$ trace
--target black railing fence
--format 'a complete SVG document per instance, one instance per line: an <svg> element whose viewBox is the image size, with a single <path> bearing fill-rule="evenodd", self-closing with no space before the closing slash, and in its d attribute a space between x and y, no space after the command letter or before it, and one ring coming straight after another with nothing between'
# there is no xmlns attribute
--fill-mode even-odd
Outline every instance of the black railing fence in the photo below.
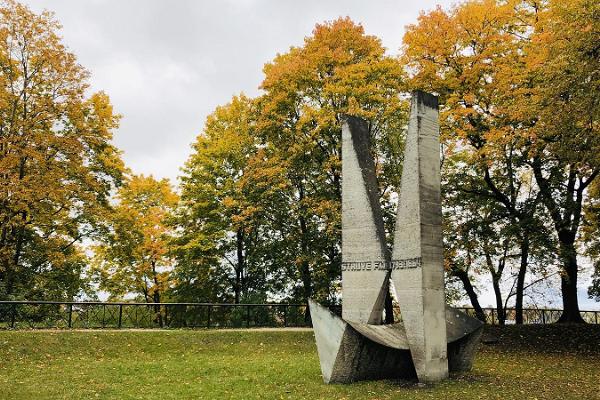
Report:
<svg viewBox="0 0 600 400"><path fill-rule="evenodd" d="M310 320L307 316L307 306L300 304L242 304L196 303L152 303L78 302L15 301L0 301L0 329L41 328L72 328L77 329L100 328L240 328L267 327L304 327L310 325Z"/></svg>
<svg viewBox="0 0 600 400"><path fill-rule="evenodd" d="M267 327L310 327L311 323L306 304L246 304L190 303L66 302L38 301L0 301L0 329L37 329L50 328L79 329L124 328L244 328ZM524 324L549 324L557 321L561 313L559 309L538 309L528 308L523 310ZM600 320L600 311L582 311L583 318L589 323L598 324ZM487 308L483 310L488 324L499 324L496 309ZM506 309L506 324L515 323L515 309ZM474 309L459 307L459 309L475 317ZM330 309L337 314L341 314L341 306L331 306ZM395 316L395 320L400 320L401 316L398 311Z"/></svg>
<svg viewBox="0 0 600 400"><path fill-rule="evenodd" d="M523 308L523 324L549 324L557 322L563 311L559 309L531 308ZM498 325L500 322L496 308L483 308L483 310L487 324L494 325ZM594 324L600 324L600 311L591 311L581 311L581 316L587 323ZM516 320L516 310L513 308L507 308L505 311L505 324L514 324ZM455 307L458 309L474 317L476 317L475 309L467 307Z"/></svg>

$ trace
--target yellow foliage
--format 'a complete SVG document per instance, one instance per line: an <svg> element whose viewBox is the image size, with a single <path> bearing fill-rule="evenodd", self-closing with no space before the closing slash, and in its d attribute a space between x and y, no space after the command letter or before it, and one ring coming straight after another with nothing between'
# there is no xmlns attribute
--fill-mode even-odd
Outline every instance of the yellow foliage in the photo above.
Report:
<svg viewBox="0 0 600 400"><path fill-rule="evenodd" d="M60 287L59 279L64 281L64 288L49 295L57 298L74 296L81 286L80 271L84 256L76 244L99 229L104 218L109 213L108 198L112 189L119 184L124 168L119 151L110 143L112 132L118 125L119 116L114 114L108 95L97 93L87 97L88 73L66 49L57 33L60 27L50 12L35 14L26 7L12 0L4 0L0 6L0 136L0 279L4 283L0 296L29 296L43 296L44 275L47 271L72 269L69 277L67 272L51 284Z"/></svg>

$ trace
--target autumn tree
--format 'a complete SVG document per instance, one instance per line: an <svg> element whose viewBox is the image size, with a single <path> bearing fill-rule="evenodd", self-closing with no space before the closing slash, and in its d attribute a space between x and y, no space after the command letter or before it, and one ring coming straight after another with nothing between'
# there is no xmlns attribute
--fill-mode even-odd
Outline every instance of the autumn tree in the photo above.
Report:
<svg viewBox="0 0 600 400"><path fill-rule="evenodd" d="M444 261L444 268L446 273L447 289L455 282L459 282L471 304L477 318L485 322L486 316L480 303L478 290L473 278L481 273L481 267L477 262L477 245L476 231L479 226L478 218L474 217L473 208L465 207L462 201L458 204L452 204L453 197L445 193L443 197L450 198L450 204L446 204L443 215Z"/></svg>
<svg viewBox="0 0 600 400"><path fill-rule="evenodd" d="M442 139L445 145L444 169L446 202L452 201L455 208L461 204L477 204L476 210L470 209L470 218L483 225L489 209L494 209L495 219L505 219L517 228L521 252L520 288L524 287L530 244L529 240L531 220L540 201L523 179L524 159L518 148L518 140L502 108L503 76L507 69L518 67L522 62L522 44L518 37L525 34L526 26L518 25L514 2L498 3L494 0L466 2L446 12L439 7L430 13L421 15L417 24L409 26L404 38L404 63L414 72L411 83L416 87L439 93L442 105L441 120ZM501 243L510 241L498 237L493 230L480 231L477 240L494 243L498 240L496 248L487 247L484 269L490 271L496 298L498 311L502 314L502 304L499 287L505 265L503 256L493 268L489 252L504 254ZM517 308L522 310L522 289L517 300Z"/></svg>
<svg viewBox="0 0 600 400"><path fill-rule="evenodd" d="M586 254L592 260L594 269L592 279L592 283L588 289L588 293L589 297L600 301L600 182L596 181L590 188L590 194L586 203L585 211L584 240L586 244Z"/></svg>
<svg viewBox="0 0 600 400"><path fill-rule="evenodd" d="M562 264L561 287L564 308L559 322L582 322L577 295L579 238L587 197L591 194L588 189L598 178L600 171L600 101L600 7L597 1L577 0L566 2L553 0L549 2L547 7L539 12L533 25L534 31L527 49L526 70L522 76L517 76L521 90L515 101L513 113L526 122L525 140L528 146L528 164L533 172L540 194L541 199L550 216L558 243L557 255Z"/></svg>
<svg viewBox="0 0 600 400"><path fill-rule="evenodd" d="M3 0L0 4L0 298L71 299L83 288L82 274L86 261L81 245L82 240L100 232L109 209L109 195L120 181L123 168L119 152L110 142L118 121L107 96L101 92L87 96L88 74L61 42L58 32L60 26L49 11L36 15L26 7L12 0Z"/></svg>
<svg viewBox="0 0 600 400"><path fill-rule="evenodd" d="M446 160L461 157L461 168L446 170L444 174L456 174L454 190L462 192L462 196L476 196L483 202L490 198L501 208L512 229L508 232L517 238L520 255L516 295L517 321L521 323L525 275L531 268L532 254L543 255L547 248L561 259L564 312L561 321L580 321L576 295L576 257L575 240L581 213L579 195L583 196L586 186L596 175L591 165L598 160L593 130L570 130L566 121L573 114L552 99L552 91L560 87L570 87L569 71L578 69L567 60L582 59L583 52L559 36L566 34L558 26L569 19L560 15L560 2L541 3L522 1L481 0L464 3L446 12L440 8L420 16L418 23L408 27L404 40L404 62L412 73L411 85L440 94L442 106L442 132L446 147ZM585 85L587 71L576 77L580 81L573 87L584 103L594 99L592 87ZM586 139L577 146L584 151L566 158L567 149L573 149L572 135ZM558 44L569 47L574 58L558 57ZM572 26L586 23L580 18L567 22ZM582 4L576 6L569 2L576 9L592 9ZM549 235L559 244L545 240ZM590 34L581 33L582 37L590 39ZM554 226L547 224L550 215ZM592 115L586 111L584 120Z"/></svg>
<svg viewBox="0 0 600 400"><path fill-rule="evenodd" d="M178 201L178 196L174 193L168 180L156 180L152 176L132 175L120 189L116 197L116 204L110 218L110 228L100 243L93 246L94 258L92 274L99 285L99 289L108 293L111 300L121 300L128 295L141 296L145 302L160 303L171 286L171 273L173 261L169 253L169 244L173 234L169 224Z"/></svg>
<svg viewBox="0 0 600 400"><path fill-rule="evenodd" d="M277 251L269 246L275 238L270 226L270 220L287 206L281 200L286 184L282 179L284 162L276 157L267 157L267 150L260 143L255 127L256 114L253 100L241 95L233 98L229 104L219 107L207 119L205 127L193 146L194 151L186 163L181 180L181 205L177 220L180 234L174 241L178 264L175 272L178 282L175 292L182 298L210 301L265 301L271 284L280 279L273 269L277 267L273 253ZM203 276L204 280L196 280L195 276Z"/></svg>
<svg viewBox="0 0 600 400"><path fill-rule="evenodd" d="M341 118L343 114L358 115L368 120L381 188L381 201L386 210L386 223L393 228L394 203L392 193L399 184L403 128L405 124L407 105L402 98L403 72L396 60L386 56L379 39L365 34L362 27L347 19L318 25L302 47L292 48L265 66L264 94L254 101L241 95L215 111L208 119L194 146L194 152L186 164L182 178L182 199L178 219L179 233L174 245L178 259L176 275L183 284L176 289L176 294L196 294L196 298L224 299L272 298L306 301L310 296L332 302L338 300L341 253L341 162L340 158ZM215 287L225 289L217 298ZM193 277L202 275L205 281Z"/></svg>
<svg viewBox="0 0 600 400"><path fill-rule="evenodd" d="M387 56L378 38L364 34L363 27L345 18L317 25L301 47L292 47L288 52L279 55L264 67L265 78L261 86L265 93L258 100L259 109L258 132L268 149L283 162L287 204L284 212L278 215L278 245L283 248L279 262L287 268L286 275L290 285L289 293L293 299L305 302L311 297L324 301L335 301L339 293L338 287L341 256L341 145L341 117L345 114L360 116L368 121L379 180L382 205L386 211L386 221L389 231L393 231L393 200L390 195L399 185L402 144L402 130L406 122L407 106L400 96L404 87L403 72L396 60Z"/></svg>

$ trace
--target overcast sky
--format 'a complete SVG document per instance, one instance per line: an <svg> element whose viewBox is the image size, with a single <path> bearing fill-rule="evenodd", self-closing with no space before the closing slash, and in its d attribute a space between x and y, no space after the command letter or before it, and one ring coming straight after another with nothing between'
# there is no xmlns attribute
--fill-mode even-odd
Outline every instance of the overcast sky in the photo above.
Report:
<svg viewBox="0 0 600 400"><path fill-rule="evenodd" d="M115 132L114 141L124 153L125 162L134 172L169 178L175 183L181 167L190 153L190 145L203 127L205 119L217 106L228 102L233 95L243 92L251 96L259 94L258 87L263 78L262 69L264 64L294 45L301 45L317 23L347 15L363 25L367 33L378 36L390 54L398 54L405 26L415 22L421 10L429 10L438 5L449 7L454 0L301 0L54 0L22 0L36 12L46 9L53 11L63 27L62 34L65 43L91 73L92 91L102 90L108 93L117 112L123 115L120 128ZM583 274L579 296L582 308L599 308L600 304L587 299L585 289L589 282L589 270ZM547 301L554 300L554 306L560 306L558 294L552 295L553 290L545 290ZM494 302L490 291L482 293L482 303L487 306Z"/></svg>
<svg viewBox="0 0 600 400"><path fill-rule="evenodd" d="M63 27L62 34L65 43L91 73L92 90L103 90L109 94L117 112L123 115L120 129L115 132L115 144L124 151L124 159L134 172L175 179L190 152L190 145L201 130L207 115L234 95L243 92L251 96L257 95L264 64L293 45L301 45L317 23L345 16L363 24L367 33L379 36L390 53L396 53L401 44L404 26L415 21L421 9L430 9L439 4L451 4L450 0L390 1L338 0L334 1L250 0L175 0L25 0L36 13L46 9L53 11Z"/></svg>

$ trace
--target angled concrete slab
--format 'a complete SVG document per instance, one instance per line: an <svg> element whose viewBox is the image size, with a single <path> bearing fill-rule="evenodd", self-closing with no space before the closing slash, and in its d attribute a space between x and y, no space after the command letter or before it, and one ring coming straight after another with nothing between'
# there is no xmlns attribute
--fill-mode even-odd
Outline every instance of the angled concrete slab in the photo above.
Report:
<svg viewBox="0 0 600 400"><path fill-rule="evenodd" d="M452 372L466 372L472 369L475 354L479 344L483 330L483 323L477 319L469 316L462 311L446 306L446 325L448 344L447 350L449 369Z"/></svg>
<svg viewBox="0 0 600 400"><path fill-rule="evenodd" d="M339 353L344 335L348 328L348 324L324 307L309 298L309 304L312 323L319 356L322 374L325 383L329 383L334 375L334 366Z"/></svg>
<svg viewBox="0 0 600 400"><path fill-rule="evenodd" d="M389 256L385 240L385 233L379 199L379 189L377 184L375 167L369 144L370 138L368 124L364 120L354 117L346 116L342 125L342 279L343 299L342 316L345 320L373 324L381 324L385 299L388 289L388 278L387 263Z"/></svg>

